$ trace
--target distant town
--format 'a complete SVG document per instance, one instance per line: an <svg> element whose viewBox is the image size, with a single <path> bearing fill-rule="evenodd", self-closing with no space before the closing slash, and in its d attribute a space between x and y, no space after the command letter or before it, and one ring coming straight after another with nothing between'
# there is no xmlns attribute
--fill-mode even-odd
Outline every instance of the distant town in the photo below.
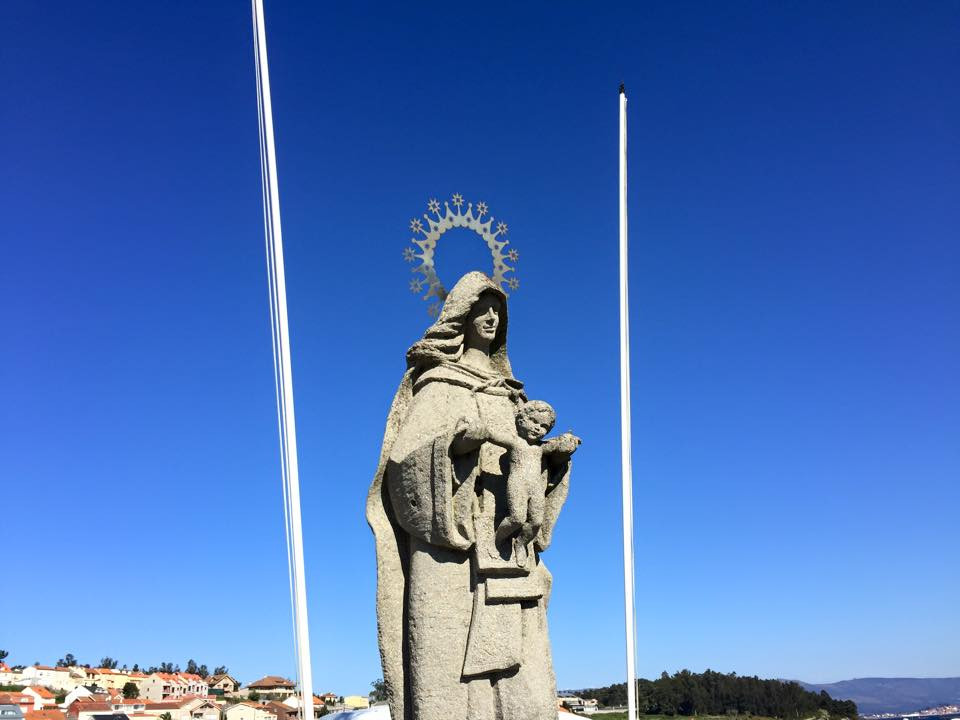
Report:
<svg viewBox="0 0 960 720"><path fill-rule="evenodd" d="M51 665L9 665L5 662L6 652L0 649L0 720L302 720L301 700L296 684L290 679L275 675L268 675L244 685L223 665L212 670L189 659L184 670L170 662L142 669L137 663L129 668L108 657L102 658L98 667L81 665L71 653ZM375 703L387 701L383 680L375 680L370 695L341 695L330 691L313 697L315 719L336 712L366 709ZM558 700L558 710L590 715L600 709L597 700L564 693Z"/></svg>
<svg viewBox="0 0 960 720"><path fill-rule="evenodd" d="M81 664L70 653L52 665L8 665L4 660L8 653L0 649L0 720L302 720L301 699L295 682L282 676L267 675L244 685L230 674L226 665L211 670L189 659L184 670L170 662L143 668L136 664L129 668L106 656L97 667ZM857 719L855 703L834 700L825 693L806 692L795 682L742 677L709 671L697 675L686 670L654 681L638 680L638 710L649 716L751 717L760 718L808 717L823 720ZM623 683L600 688L557 694L558 711L582 715L603 715L624 710L626 687ZM387 700L383 680L375 680L368 695L341 695L332 691L312 696L314 720L332 713L359 710ZM859 716L861 720L960 719L960 704L948 704L905 713L884 713ZM714 708L708 697L721 698Z"/></svg>
<svg viewBox="0 0 960 720"><path fill-rule="evenodd" d="M928 708L920 711L899 714L893 713L884 713L861 716L862 720L892 720L898 718L931 718L936 717L947 718L955 716L960 716L960 704L952 704Z"/></svg>
<svg viewBox="0 0 960 720"><path fill-rule="evenodd" d="M301 720L300 701L295 682L281 676L269 675L243 685L223 666L209 673L205 666L188 661L186 671L169 663L147 669L120 667L110 658L102 659L99 668L80 665L70 655L53 665L11 666L0 660L0 720ZM367 708L371 703L371 696L346 695L329 692L314 696L314 716L319 717L334 712Z"/></svg>

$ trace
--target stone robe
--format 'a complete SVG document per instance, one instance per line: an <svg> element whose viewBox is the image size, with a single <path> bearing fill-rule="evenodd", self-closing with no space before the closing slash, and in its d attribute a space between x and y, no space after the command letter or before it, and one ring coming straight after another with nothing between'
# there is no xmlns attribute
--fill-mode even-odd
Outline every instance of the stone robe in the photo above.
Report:
<svg viewBox="0 0 960 720"><path fill-rule="evenodd" d="M510 470L502 448L487 442L467 454L454 455L453 444L462 420L486 424L515 435L515 404L524 400L520 382L447 360L415 377L414 370L406 373L391 410L381 461L382 474L371 489L367 515L377 537L379 637L393 720L553 720L556 716L555 686L546 621L551 579L538 554L549 546L552 530L568 490L569 460L549 469L544 522L523 567L513 563L508 548L498 557L491 550L493 529L506 513L505 474Z"/></svg>

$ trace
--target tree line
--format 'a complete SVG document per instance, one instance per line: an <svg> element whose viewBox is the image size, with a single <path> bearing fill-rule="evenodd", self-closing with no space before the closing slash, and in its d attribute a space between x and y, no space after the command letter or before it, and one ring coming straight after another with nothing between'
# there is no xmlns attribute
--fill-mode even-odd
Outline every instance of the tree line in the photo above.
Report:
<svg viewBox="0 0 960 720"><path fill-rule="evenodd" d="M82 663L71 653L66 653L64 657L58 659L54 665L59 668L74 667L116 669L120 666L119 661L109 656L103 657L96 666ZM135 662L131 668L125 664L120 668L124 671L139 672L150 674L157 672L168 673L181 673L181 665L163 661L160 665L146 666L142 668ZM226 666L216 666L211 673L206 664L199 664L192 658L187 661L184 672L197 675L205 680L212 675L228 674L230 669ZM5 650L0 650L0 661L4 660L10 654ZM24 665L14 665L13 669L24 669ZM40 665L39 660L33 665Z"/></svg>
<svg viewBox="0 0 960 720"><path fill-rule="evenodd" d="M699 674L684 670L671 675L664 671L657 680L638 679L637 684L637 710L642 714L676 716L711 715L755 715L793 720L826 714L834 719L845 718L856 720L858 713L856 703L848 700L835 700L824 691L818 693L808 691L794 681L762 680L757 677L739 676L735 673L725 674L709 670ZM586 689L578 692L584 697L597 699L602 706L621 706L627 703L626 682L602 688Z"/></svg>

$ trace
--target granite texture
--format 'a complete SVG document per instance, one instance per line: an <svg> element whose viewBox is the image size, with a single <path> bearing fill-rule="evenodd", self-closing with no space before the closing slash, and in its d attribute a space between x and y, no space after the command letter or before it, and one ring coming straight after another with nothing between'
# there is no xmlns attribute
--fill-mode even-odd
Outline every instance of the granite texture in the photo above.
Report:
<svg viewBox="0 0 960 720"><path fill-rule="evenodd" d="M552 577L541 560L568 492L571 458L581 441L570 433L542 441L553 422L553 409L541 401L528 403L522 384L514 378L507 354L507 304L503 291L481 272L465 274L450 292L434 325L407 351L407 366L389 413L378 467L367 499L367 517L376 539L378 639L393 720L552 720L557 717L555 684L546 619Z"/></svg>

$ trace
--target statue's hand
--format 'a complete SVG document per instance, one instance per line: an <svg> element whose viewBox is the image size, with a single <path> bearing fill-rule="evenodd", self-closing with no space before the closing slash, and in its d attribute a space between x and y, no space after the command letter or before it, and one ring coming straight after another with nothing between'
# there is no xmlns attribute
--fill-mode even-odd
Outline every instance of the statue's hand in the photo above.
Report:
<svg viewBox="0 0 960 720"><path fill-rule="evenodd" d="M568 457L575 452L582 441L579 437L569 432L567 432L550 439L544 443L544 451L548 453L567 456Z"/></svg>
<svg viewBox="0 0 960 720"><path fill-rule="evenodd" d="M481 421L470 419L466 417L459 418L454 427L454 438L453 449L456 454L464 454L472 451L479 447L481 443L487 439L488 431L485 425Z"/></svg>
<svg viewBox="0 0 960 720"><path fill-rule="evenodd" d="M466 417L462 417L457 420L455 427L455 433L459 435L474 435L479 423L472 421Z"/></svg>

